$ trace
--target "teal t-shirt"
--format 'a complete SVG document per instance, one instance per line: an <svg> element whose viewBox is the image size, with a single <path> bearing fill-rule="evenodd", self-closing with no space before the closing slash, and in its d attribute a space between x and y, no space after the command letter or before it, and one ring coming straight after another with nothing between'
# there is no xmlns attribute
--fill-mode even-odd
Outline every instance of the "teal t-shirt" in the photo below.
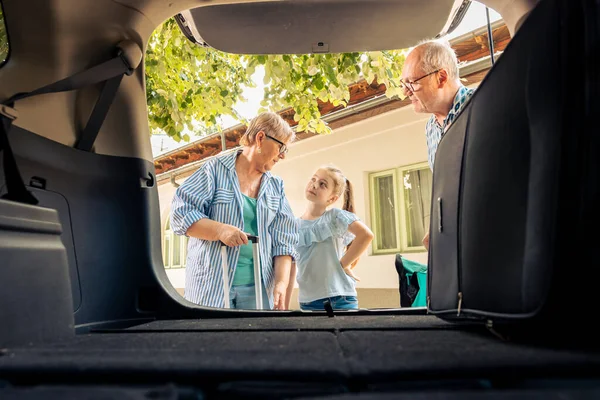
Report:
<svg viewBox="0 0 600 400"><path fill-rule="evenodd" d="M250 242L246 245L241 246L239 258L233 280L233 286L254 284L254 273L253 260L252 243ZM243 208L244 232L253 235L258 235L256 208L256 199L243 195Z"/></svg>

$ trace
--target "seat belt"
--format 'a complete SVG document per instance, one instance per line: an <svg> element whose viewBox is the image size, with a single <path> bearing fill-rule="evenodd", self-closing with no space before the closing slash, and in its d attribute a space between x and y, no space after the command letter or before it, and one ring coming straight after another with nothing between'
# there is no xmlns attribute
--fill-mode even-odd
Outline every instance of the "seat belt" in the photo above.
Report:
<svg viewBox="0 0 600 400"><path fill-rule="evenodd" d="M86 151L90 151L116 94L121 81L124 75L131 75L142 60L142 51L136 43L127 40L117 44L118 52L115 57L103 63L33 91L24 93L18 93L0 104L0 152L4 152L3 161L3 167L6 181L7 193L1 198L28 204L38 204L37 200L26 188L21 176L8 139L8 134L14 120L18 118L18 112L14 106L15 102L26 98L44 94L71 91L95 84L105 82L101 92L82 134L76 143L75 148Z"/></svg>
<svg viewBox="0 0 600 400"><path fill-rule="evenodd" d="M4 106L0 106L0 150L3 154L3 167L7 191L1 198L5 199L34 205L39 202L25 187L9 143L7 134L14 119L6 110Z"/></svg>

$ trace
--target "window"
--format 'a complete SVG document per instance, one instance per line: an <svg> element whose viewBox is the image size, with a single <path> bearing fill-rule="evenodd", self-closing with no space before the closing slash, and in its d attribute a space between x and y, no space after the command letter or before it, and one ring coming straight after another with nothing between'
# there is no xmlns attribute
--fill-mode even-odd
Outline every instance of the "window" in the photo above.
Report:
<svg viewBox="0 0 600 400"><path fill-rule="evenodd" d="M398 252L400 242L398 224L398 203L396 186L397 176L396 170L388 170L373 174L370 176L371 186L371 218L375 237L373 244L375 253Z"/></svg>
<svg viewBox="0 0 600 400"><path fill-rule="evenodd" d="M379 254L418 251L425 251L421 241L429 229L431 199L432 175L427 162L415 165L392 169L370 174L371 216L371 221L375 236L373 243L373 254Z"/></svg>
<svg viewBox="0 0 600 400"><path fill-rule="evenodd" d="M404 228L402 239L402 251L423 250L422 239L429 230L431 202L432 180L432 173L427 163L400 170L401 185L402 191L400 208L402 225Z"/></svg>
<svg viewBox="0 0 600 400"><path fill-rule="evenodd" d="M179 268L184 268L187 254L188 236L181 236L174 234L170 227L170 215L165 225L163 240L163 262L166 269Z"/></svg>
<svg viewBox="0 0 600 400"><path fill-rule="evenodd" d="M0 67L5 62L8 56L9 50L9 45L7 33L5 24L4 20L4 16L2 6L0 2Z"/></svg>

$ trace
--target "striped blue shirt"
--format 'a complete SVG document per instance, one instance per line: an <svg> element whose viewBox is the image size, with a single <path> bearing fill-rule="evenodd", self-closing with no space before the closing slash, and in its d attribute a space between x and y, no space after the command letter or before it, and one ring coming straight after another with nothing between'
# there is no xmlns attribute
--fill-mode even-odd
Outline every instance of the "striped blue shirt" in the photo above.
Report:
<svg viewBox="0 0 600 400"><path fill-rule="evenodd" d="M218 156L204 164L178 188L172 202L171 226L175 234L184 235L193 223L204 218L235 226L244 231L242 207L243 201L235 166L237 156L241 150L229 154ZM270 309L273 307L274 267L273 256L290 255L295 260L297 256L296 249L299 239L297 223L285 195L282 179L274 176L267 171L262 178L257 200L257 212L261 268L263 283L269 298ZM203 240L190 237L188 247L185 287L185 299L197 304L212 307L224 307L224 299L220 249L220 242ZM240 252L240 247L229 247L228 252L229 282L232 283Z"/></svg>
<svg viewBox="0 0 600 400"><path fill-rule="evenodd" d="M474 90L461 85L454 99L451 109L443 122L443 126L440 125L434 115L431 116L426 125L426 136L428 151L428 159L431 170L433 171L435 156L439 142L444 133L453 122L468 100L473 94Z"/></svg>

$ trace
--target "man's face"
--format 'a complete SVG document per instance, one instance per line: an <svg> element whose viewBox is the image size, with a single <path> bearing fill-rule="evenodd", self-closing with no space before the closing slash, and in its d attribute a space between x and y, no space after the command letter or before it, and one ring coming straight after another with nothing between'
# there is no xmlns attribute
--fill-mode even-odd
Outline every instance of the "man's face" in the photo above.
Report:
<svg viewBox="0 0 600 400"><path fill-rule="evenodd" d="M433 71L423 71L422 64L420 58L420 54L418 50L413 50L406 59L402 73L402 81L412 84L414 91L405 88L405 93L411 101L415 112L420 113L429 113L433 112L434 107L438 99L438 87L437 72L423 78L422 77Z"/></svg>

